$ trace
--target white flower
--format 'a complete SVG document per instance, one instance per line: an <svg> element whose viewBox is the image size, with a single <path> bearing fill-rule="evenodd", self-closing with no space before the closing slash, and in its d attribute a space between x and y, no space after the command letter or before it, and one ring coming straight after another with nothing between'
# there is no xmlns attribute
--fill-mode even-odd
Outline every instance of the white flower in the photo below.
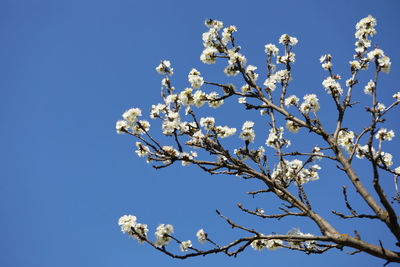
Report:
<svg viewBox="0 0 400 267"><path fill-rule="evenodd" d="M171 68L171 64L170 61L166 60L164 60L156 67L156 71L160 74L166 75L167 74L172 75L173 73L173 68Z"/></svg>
<svg viewBox="0 0 400 267"><path fill-rule="evenodd" d="M223 126L217 126L215 129L215 131L218 135L219 137L224 138L234 135L236 132L236 128L230 128L227 126L221 127Z"/></svg>
<svg viewBox="0 0 400 267"><path fill-rule="evenodd" d="M398 176L399 174L400 176L400 166L398 167L394 170Z"/></svg>
<svg viewBox="0 0 400 267"><path fill-rule="evenodd" d="M218 93L214 92L211 92L211 93L207 95L208 103L209 101L209 106L213 108L217 108L221 106L224 102L224 100L223 99L217 100L216 99L220 98L218 97Z"/></svg>
<svg viewBox="0 0 400 267"><path fill-rule="evenodd" d="M308 94L303 97L304 101L301 105L300 108L301 112L306 113L307 113L310 111L318 111L320 107L318 101L318 99L315 94Z"/></svg>
<svg viewBox="0 0 400 267"><path fill-rule="evenodd" d="M200 125L204 127L207 130L212 130L214 127L215 123L215 119L212 117L208 117L204 118L204 117L200 119Z"/></svg>
<svg viewBox="0 0 400 267"><path fill-rule="evenodd" d="M200 60L204 63L208 64L212 64L215 63L215 54L219 52L218 51L216 48L212 47L206 47L203 51L200 57Z"/></svg>
<svg viewBox="0 0 400 267"><path fill-rule="evenodd" d="M341 88L340 84L337 82L332 77L328 77L321 83L328 92L328 94L332 94L333 91L336 94L342 95L343 91Z"/></svg>
<svg viewBox="0 0 400 267"><path fill-rule="evenodd" d="M139 243L143 243L145 241L143 240L147 238L147 232L149 231L146 224L137 223L135 227L135 231L139 234L138 235L134 234L133 237L136 238L137 238Z"/></svg>
<svg viewBox="0 0 400 267"><path fill-rule="evenodd" d="M190 72L188 76L188 79L191 85L194 89L198 89L204 84L204 80L203 79L200 75L200 72L193 68Z"/></svg>
<svg viewBox="0 0 400 267"><path fill-rule="evenodd" d="M266 242L266 246L268 250L275 250L281 247L282 244L283 246L283 241L279 239L271 239Z"/></svg>
<svg viewBox="0 0 400 267"><path fill-rule="evenodd" d="M354 132L341 130L339 133L338 138L338 144L341 146L349 153L351 152L354 146L353 139L354 141Z"/></svg>
<svg viewBox="0 0 400 267"><path fill-rule="evenodd" d="M193 89L191 88L187 88L179 94L179 101L185 106L189 106L194 104L194 98L192 94Z"/></svg>
<svg viewBox="0 0 400 267"><path fill-rule="evenodd" d="M279 51L279 50L275 45L270 43L270 44L265 45L265 53L267 53L267 54L271 52L274 56L278 56L277 55Z"/></svg>
<svg viewBox="0 0 400 267"><path fill-rule="evenodd" d="M120 216L118 223L121 228L121 230L123 233L127 233L131 232L131 228L136 226L136 217L132 215L125 215L121 217Z"/></svg>
<svg viewBox="0 0 400 267"><path fill-rule="evenodd" d="M400 99L400 92L397 92L397 93L392 96L392 97L396 99L396 101L399 101Z"/></svg>
<svg viewBox="0 0 400 267"><path fill-rule="evenodd" d="M197 90L193 96L193 101L194 105L199 108L200 107L204 105L206 99L206 95L203 91L199 90Z"/></svg>
<svg viewBox="0 0 400 267"><path fill-rule="evenodd" d="M250 142L254 142L255 137L255 133L252 127L254 126L254 122L250 121L246 121L243 125L242 127L242 131L239 136L242 140Z"/></svg>
<svg viewBox="0 0 400 267"><path fill-rule="evenodd" d="M205 243L207 239L207 235L204 231L203 229L199 229L196 234L197 237L200 244L204 244Z"/></svg>
<svg viewBox="0 0 400 267"><path fill-rule="evenodd" d="M361 65L359 61L355 60L351 61L349 61L349 63L352 69L356 69L357 70L361 69Z"/></svg>
<svg viewBox="0 0 400 267"><path fill-rule="evenodd" d="M228 76L236 76L239 72L239 71L234 64L230 64L224 69L224 73Z"/></svg>
<svg viewBox="0 0 400 267"><path fill-rule="evenodd" d="M246 97L242 97L238 98L238 103L242 104L246 103Z"/></svg>
<svg viewBox="0 0 400 267"><path fill-rule="evenodd" d="M385 106L384 104L380 103L378 103L376 107L376 109L379 113L384 111L386 107Z"/></svg>
<svg viewBox="0 0 400 267"><path fill-rule="evenodd" d="M293 133L297 133L299 131L300 127L298 124L290 120L287 120L286 125L286 127L289 131Z"/></svg>
<svg viewBox="0 0 400 267"><path fill-rule="evenodd" d="M379 66L381 67L382 72L387 73L391 72L390 71L391 64L390 59L390 58L386 56L383 56L378 59Z"/></svg>
<svg viewBox="0 0 400 267"><path fill-rule="evenodd" d="M160 112L163 112L166 107L166 105L160 103L156 105L152 105L152 108L150 112L150 118L154 119L159 116Z"/></svg>
<svg viewBox="0 0 400 267"><path fill-rule="evenodd" d="M258 68L252 65L248 65L246 69L246 73L255 81L257 80L259 75L256 72L255 74L255 70Z"/></svg>
<svg viewBox="0 0 400 267"><path fill-rule="evenodd" d="M260 240L255 240L250 244L253 249L257 251L258 249L258 251L262 251L267 245L267 241L264 239L258 239Z"/></svg>
<svg viewBox="0 0 400 267"><path fill-rule="evenodd" d="M381 128L381 130L380 128L375 136L376 139L384 141L383 140L391 141L394 136L395 136L393 130L387 131L387 129L383 128Z"/></svg>
<svg viewBox="0 0 400 267"><path fill-rule="evenodd" d="M364 93L370 95L372 95L372 93L375 87L375 84L371 79L366 86L364 88Z"/></svg>
<svg viewBox="0 0 400 267"><path fill-rule="evenodd" d="M381 155L380 155L383 159L384 164L388 167L391 167L389 166L393 165L392 156L390 153L385 152L381 152ZM382 163L379 157L378 159L378 163Z"/></svg>
<svg viewBox="0 0 400 267"><path fill-rule="evenodd" d="M247 61L246 57L232 49L228 51L229 61L228 61L230 65L235 65L236 63L240 63L243 68L246 65Z"/></svg>
<svg viewBox="0 0 400 267"><path fill-rule="evenodd" d="M142 111L138 108L132 108L124 112L122 116L125 120L129 126L131 126L138 121L137 117L142 115L141 112Z"/></svg>
<svg viewBox="0 0 400 267"><path fill-rule="evenodd" d="M297 96L293 95L290 96L285 99L285 106L288 107L291 105L298 106L299 98Z"/></svg>
<svg viewBox="0 0 400 267"><path fill-rule="evenodd" d="M243 94L250 93L252 91L251 87L247 84L244 85L240 88L242 89L240 89ZM400 95L400 92L399 93Z"/></svg>
<svg viewBox="0 0 400 267"><path fill-rule="evenodd" d="M223 26L223 22L221 21L211 19L207 19L206 21L205 19L205 26L207 26L209 28L213 28L217 30L218 32Z"/></svg>
<svg viewBox="0 0 400 267"><path fill-rule="evenodd" d="M284 45L289 45L289 44L293 46L297 44L298 42L297 38L296 37L292 37L287 34L283 34L279 39L279 43L283 44Z"/></svg>
<svg viewBox="0 0 400 267"><path fill-rule="evenodd" d="M317 146L319 145L317 145L313 148L312 152L313 154L324 155L323 152L320 152L321 149ZM319 156L315 156L313 159L314 162L315 160L316 159L320 160L323 158Z"/></svg>
<svg viewBox="0 0 400 267"><path fill-rule="evenodd" d="M126 128L127 130L128 125L126 121L124 120L118 120L116 124L116 129L118 134L122 134L125 133Z"/></svg>
<svg viewBox="0 0 400 267"><path fill-rule="evenodd" d="M135 151L139 157L143 157L147 156L150 152L150 151L149 147L146 146L141 143L142 142L137 141L136 143L136 147L139 149Z"/></svg>
<svg viewBox="0 0 400 267"><path fill-rule="evenodd" d="M188 250L188 248L192 247L192 244L190 240L185 241L181 242L180 247L180 248L182 252L187 252Z"/></svg>
<svg viewBox="0 0 400 267"><path fill-rule="evenodd" d="M158 247L162 247L166 245L170 242L171 238L168 236L174 232L173 226L168 224L167 225L161 224L157 227L155 234L155 235L157 239L155 243L155 246Z"/></svg>
<svg viewBox="0 0 400 267"><path fill-rule="evenodd" d="M232 33L237 31L236 27L233 25L231 25L229 26L223 30L222 35L223 39L222 37L222 42L225 46L226 45L230 42L232 37Z"/></svg>
<svg viewBox="0 0 400 267"><path fill-rule="evenodd" d="M276 82L275 77L276 76L272 75L270 77L265 80L264 84L269 90L274 91L276 88Z"/></svg>

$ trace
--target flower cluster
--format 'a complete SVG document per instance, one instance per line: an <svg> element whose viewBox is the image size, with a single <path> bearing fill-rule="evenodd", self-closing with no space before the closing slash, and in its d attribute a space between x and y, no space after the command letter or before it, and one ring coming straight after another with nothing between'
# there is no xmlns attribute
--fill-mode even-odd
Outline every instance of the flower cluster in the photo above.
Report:
<svg viewBox="0 0 400 267"><path fill-rule="evenodd" d="M188 76L188 79L191 85L194 89L200 89L200 87L204 84L204 80L203 79L200 75L200 72L197 70L193 68L190 72Z"/></svg>
<svg viewBox="0 0 400 267"><path fill-rule="evenodd" d="M341 130L338 135L338 144L344 148L348 153L351 153L352 149L353 149L354 145L353 141L355 136L354 137L354 132L350 131Z"/></svg>
<svg viewBox="0 0 400 267"><path fill-rule="evenodd" d="M188 240L186 241L181 242L180 247L181 251L183 252L187 252L189 247L190 249L192 246L192 244L190 240Z"/></svg>
<svg viewBox="0 0 400 267"><path fill-rule="evenodd" d="M257 251L261 251L265 248L267 248L269 250L275 250L283 246L283 241L279 239L258 239L256 240L255 240L250 244L253 249Z"/></svg>
<svg viewBox="0 0 400 267"><path fill-rule="evenodd" d="M368 59L371 60L375 60L375 61L382 71L382 72L387 73L391 72L390 71L391 63L390 58L385 55L383 51L383 50L376 48L367 54Z"/></svg>
<svg viewBox="0 0 400 267"><path fill-rule="evenodd" d="M394 136L394 132L393 130L387 131L388 130L384 128L380 128L382 129L379 129L375 136L376 139L384 141L384 140L391 141Z"/></svg>
<svg viewBox="0 0 400 267"><path fill-rule="evenodd" d="M275 45L270 43L270 44L265 45L265 53L269 54L270 53L275 56L279 55L278 54L279 50Z"/></svg>
<svg viewBox="0 0 400 267"><path fill-rule="evenodd" d="M283 138L283 127L279 127L281 128L272 128L269 130L269 134L268 139L267 139L265 144L270 147L276 149L280 149L285 143L287 146L287 147L291 145L290 141Z"/></svg>
<svg viewBox="0 0 400 267"><path fill-rule="evenodd" d="M272 174L272 178L286 181L284 182L290 181L294 181L298 184L302 185L307 183L310 181L315 181L319 179L319 175L317 171L321 169L320 165L315 164L307 168L304 167L302 160L295 159L291 161L285 160L279 163Z"/></svg>
<svg viewBox="0 0 400 267"><path fill-rule="evenodd" d="M143 134L150 129L150 124L148 121L144 120L138 121L138 117L142 115L141 110L138 108L131 108L123 113L122 118L123 116L124 120L118 120L116 124L116 129L118 134L120 134L124 133L130 129L130 131L131 129L133 134L138 135Z"/></svg>
<svg viewBox="0 0 400 267"><path fill-rule="evenodd" d="M329 54L325 55L324 55L320 57L320 63L322 64L322 68L326 70L330 69L332 67L332 63L331 62L332 56Z"/></svg>
<svg viewBox="0 0 400 267"><path fill-rule="evenodd" d="M296 37L292 37L287 34L283 34L279 39L279 43L285 45L289 45L293 46L297 44L298 42L298 41Z"/></svg>
<svg viewBox="0 0 400 267"><path fill-rule="evenodd" d="M172 75L173 73L173 68L171 68L171 64L170 61L166 60L164 60L156 67L156 71L160 74L165 75Z"/></svg>
<svg viewBox="0 0 400 267"><path fill-rule="evenodd" d="M239 136L241 139L247 142L254 142L255 137L255 133L253 129L254 123L255 122L250 121L246 121L242 126L242 130Z"/></svg>
<svg viewBox="0 0 400 267"><path fill-rule="evenodd" d="M371 45L371 41L368 38L373 36L376 32L375 28L376 24L376 19L369 15L369 16L360 20L356 25L356 30L355 37L358 39L355 44L356 45L356 49L355 50L357 54L361 54L365 52Z"/></svg>
<svg viewBox="0 0 400 267"><path fill-rule="evenodd" d="M216 128L215 126L215 131L220 138L225 138L234 135L236 132L236 128L231 128L227 126L217 126Z"/></svg>
<svg viewBox="0 0 400 267"><path fill-rule="evenodd" d="M331 77L327 77L322 83L322 84L324 87L328 92L328 94L339 95L337 94L342 95L343 91L340 85L336 80Z"/></svg>
<svg viewBox="0 0 400 267"><path fill-rule="evenodd" d="M316 241L312 240L307 240L309 241L292 241L288 242L289 245L293 247L300 248L302 247L308 249L315 249L316 247ZM313 237L313 235L309 233L303 234L299 229L295 228L293 229L288 231L287 234L290 235L301 237L307 236L308 237Z"/></svg>
<svg viewBox="0 0 400 267"><path fill-rule="evenodd" d="M288 106L293 105L297 107L298 107L299 99L296 95L290 95L292 96L287 97L284 102L286 107L290 107Z"/></svg>
<svg viewBox="0 0 400 267"><path fill-rule="evenodd" d="M156 247L161 247L165 246L171 241L171 237L170 236L174 231L173 226L169 224L165 225L164 224L160 224L157 228L155 233L156 239L157 237L155 244Z"/></svg>
<svg viewBox="0 0 400 267"><path fill-rule="evenodd" d="M308 94L303 97L304 101L301 105L300 107L300 111L303 113L307 114L311 111L315 112L319 110L320 106L319 105L318 99L315 94Z"/></svg>
<svg viewBox="0 0 400 267"><path fill-rule="evenodd" d="M372 93L375 88L375 84L371 79L366 86L364 88L364 93L370 95L372 95Z"/></svg>
<svg viewBox="0 0 400 267"><path fill-rule="evenodd" d="M147 235L148 229L146 224L137 223L136 221L136 217L132 215L125 215L121 217L120 216L118 223L121 228L122 233L129 233L127 234L135 239L137 239L141 244L146 238L147 240Z"/></svg>

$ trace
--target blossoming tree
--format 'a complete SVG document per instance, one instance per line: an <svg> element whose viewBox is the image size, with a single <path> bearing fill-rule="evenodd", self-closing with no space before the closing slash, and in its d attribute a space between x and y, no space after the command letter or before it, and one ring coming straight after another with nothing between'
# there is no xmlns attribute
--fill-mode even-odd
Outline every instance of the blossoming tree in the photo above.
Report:
<svg viewBox="0 0 400 267"><path fill-rule="evenodd" d="M334 73L332 66L332 55L321 56L320 62L327 75L322 84L336 107L337 120L333 121L333 131L329 131L322 124L317 114L320 108L318 96L314 94L298 96L289 93L288 87L292 78L291 69L295 59L293 49L298 42L296 38L285 34L280 37L281 51L273 44L264 45L267 61L265 82L261 86L258 80L257 66L247 65L246 57L240 53L240 46L236 45L234 37L236 26L228 26L221 31L224 23L214 20L206 20L208 31L203 33L204 49L200 57L202 62L213 65L218 59L229 62L224 71L227 76L242 76L243 84L239 90L233 85L206 81L195 68L190 71L188 77L191 87L177 93L171 81L173 70L169 61L163 60L155 70L163 76L161 90L162 102L152 106L149 118L160 121L162 134L170 138L169 144L164 144L151 134L149 121L139 119L143 112L138 108L131 108L122 114L123 119L117 122L116 129L119 134L128 134L138 139L136 152L139 157L143 157L158 170L179 162L184 166L192 164L211 174L233 175L246 179L257 179L265 186L257 191L248 191L248 195L273 194L284 202L280 214L267 214L261 209L249 209L238 203L238 208L245 213L262 218L277 219L293 216L310 218L319 230L319 234L302 233L299 229L293 229L284 234L265 234L239 224L217 211L218 215L232 227L245 231L248 236L238 238L226 244L220 244L202 229L198 230L197 237L200 245L178 239L171 224L160 224L155 231L155 241L148 236L148 226L138 222L134 215L124 215L119 220L122 232L172 257L181 259L214 253L223 253L229 256L234 256L250 247L256 250L284 248L301 251L308 254L325 252L334 248L341 249L345 247L354 249L352 253L364 252L391 262L400 262L400 254L379 244L365 242L356 230L354 235L339 232L332 224L313 209L306 192L307 184L319 179L320 161L336 165L350 181L359 195L370 209L368 214L357 213L351 206L347 196L347 188L343 187L343 198L349 213L331 212L342 219L365 219L378 221L392 233L395 245L400 246L400 232L399 221L394 206L400 202L400 196L397 189L397 177L400 173L400 167L393 168L392 155L383 151L384 144L394 138L394 131L382 127L387 113L400 103L400 92L393 94L394 101L385 105L377 100L377 85L379 74L390 72L391 61L379 47L371 47L371 38L375 33L376 20L371 15L357 22L355 36L357 40L354 58L350 62L350 77L342 88L339 75ZM200 117L198 108L207 105L215 110L224 104L224 100L237 97L241 107L247 110L257 110L264 115L269 126L269 133L265 146L275 152L273 159L266 157L264 146L254 146L255 134L254 121L245 121L240 129L220 125L213 117ZM366 111L370 117L370 122L359 133L343 126L346 110L359 103L352 101L353 88L359 85L358 74L369 68L375 68L375 75L364 87L364 93L371 96ZM314 134L325 144L308 151L289 151L291 141L284 137L284 125L292 134L304 130ZM368 161L372 169L372 183L377 199L364 185L370 181L359 176L352 163L354 157ZM380 177L387 174L394 175L396 196L387 196L381 184ZM230 147L225 144L225 138L235 138L235 134L239 137L236 147ZM175 253L169 249L171 240L179 244L182 254ZM219 88L220 92L207 92L207 87ZM209 153L204 155L197 152L202 150Z"/></svg>

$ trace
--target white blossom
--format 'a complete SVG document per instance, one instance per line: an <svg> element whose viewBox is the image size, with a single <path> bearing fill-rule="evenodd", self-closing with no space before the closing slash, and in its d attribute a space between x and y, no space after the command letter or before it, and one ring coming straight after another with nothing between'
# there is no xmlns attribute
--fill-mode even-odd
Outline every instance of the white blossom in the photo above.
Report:
<svg viewBox="0 0 400 267"><path fill-rule="evenodd" d="M376 111L380 112L379 113L384 111L386 107L385 106L385 105L381 103L377 103L376 110Z"/></svg>
<svg viewBox="0 0 400 267"><path fill-rule="evenodd" d="M200 90L196 90L196 91L193 96L193 102L195 106L199 108L199 107L203 106L206 101L205 101L207 97L205 93L204 92Z"/></svg>
<svg viewBox="0 0 400 267"><path fill-rule="evenodd" d="M171 240L172 239L168 236L174 232L173 226L169 224L165 225L164 224L160 224L157 228L155 234L155 235L157 239L155 243L155 246L158 247L162 247L168 244Z"/></svg>
<svg viewBox="0 0 400 267"><path fill-rule="evenodd" d="M324 87L328 92L328 94L332 94L333 93L337 94L342 95L343 91L339 83L335 81L336 80L331 77L327 77L322 83L322 84Z"/></svg>
<svg viewBox="0 0 400 267"><path fill-rule="evenodd" d="M200 75L200 72L197 70L193 68L190 72L188 76L188 79L191 85L194 89L198 89L204 84L204 80L203 79Z"/></svg>
<svg viewBox="0 0 400 267"><path fill-rule="evenodd" d="M213 28L217 30L218 32L223 26L223 22L221 21L211 19L207 19L206 21L205 19L205 26L207 26L209 28Z"/></svg>
<svg viewBox="0 0 400 267"><path fill-rule="evenodd" d="M156 67L156 71L160 74L165 75L172 75L173 73L173 68L171 68L171 64L170 61L166 60L164 60Z"/></svg>
<svg viewBox="0 0 400 267"><path fill-rule="evenodd" d="M298 106L299 98L297 96L293 95L292 95L288 97L287 97L284 102L286 107L289 107L291 105Z"/></svg>
<svg viewBox="0 0 400 267"><path fill-rule="evenodd" d="M341 146L349 153L351 152L354 146L353 139L354 141L354 132L350 131L341 130L338 135L338 144Z"/></svg>
<svg viewBox="0 0 400 267"><path fill-rule="evenodd" d="M307 113L310 111L318 111L320 107L318 101L318 99L315 94L308 94L303 97L304 101L301 105L300 108L301 112L306 113Z"/></svg>
<svg viewBox="0 0 400 267"><path fill-rule="evenodd" d="M400 99L400 92L397 92L397 93L392 96L392 97L396 99L396 101L399 101Z"/></svg>
<svg viewBox="0 0 400 267"><path fill-rule="evenodd" d="M190 240L185 241L181 242L180 247L180 248L182 252L187 252L188 250L188 248L192 247L192 244Z"/></svg>
<svg viewBox="0 0 400 267"><path fill-rule="evenodd" d="M375 87L375 84L371 79L366 86L364 88L364 93L370 95L372 95L372 93Z"/></svg>
<svg viewBox="0 0 400 267"><path fill-rule="evenodd" d="M139 149L135 151L139 157L143 157L147 156L150 152L150 151L149 147L146 146L141 143L142 142L137 141L136 143L136 147Z"/></svg>
<svg viewBox="0 0 400 267"><path fill-rule="evenodd" d="M218 97L218 93L214 92L211 92L211 93L207 95L208 102L209 106L213 108L217 108L221 106L224 102L224 100L223 99L217 100L216 99L220 98Z"/></svg>
<svg viewBox="0 0 400 267"><path fill-rule="evenodd" d="M394 132L393 130L387 131L388 130L384 128L380 128L382 129L379 129L375 136L376 139L384 141L383 140L391 141L394 136Z"/></svg>
<svg viewBox="0 0 400 267"><path fill-rule="evenodd" d="M251 121L247 121L243 124L242 129L242 130L239 136L242 140L250 142L254 142L255 137L255 133L253 129L254 124L255 123Z"/></svg>
<svg viewBox="0 0 400 267"><path fill-rule="evenodd" d="M236 128L231 128L227 126L217 126L215 129L215 131L219 137L224 138L234 135L236 132Z"/></svg>
<svg viewBox="0 0 400 267"><path fill-rule="evenodd" d="M225 28L224 29L222 33L222 42L225 46L226 45L231 41L232 37L232 33L237 31L236 27L233 25L231 25Z"/></svg>
<svg viewBox="0 0 400 267"><path fill-rule="evenodd" d="M216 48L212 47L206 47L203 51L200 57L200 60L204 63L208 64L212 64L215 63L215 54L219 52L218 51Z"/></svg>
<svg viewBox="0 0 400 267"><path fill-rule="evenodd" d="M267 54L271 52L274 56L278 56L277 55L279 51L279 50L275 45L270 43L270 44L265 45L265 53L267 53Z"/></svg>
<svg viewBox="0 0 400 267"><path fill-rule="evenodd" d="M138 108L132 108L124 112L122 116L125 120L129 126L133 126L138 120L138 116L141 116L142 114L140 109Z"/></svg>
<svg viewBox="0 0 400 267"><path fill-rule="evenodd" d="M118 120L116 124L116 129L118 134L122 134L126 132L125 131L128 127L127 121L123 120Z"/></svg>
<svg viewBox="0 0 400 267"><path fill-rule="evenodd" d="M184 91L180 92L179 97L178 97L180 102L185 106L189 106L194 104L194 96L192 95L193 89L191 88L186 88Z"/></svg>
<svg viewBox="0 0 400 267"><path fill-rule="evenodd" d="M204 244L206 242L207 238L207 236L203 229L199 229L196 234L197 237L200 244Z"/></svg>
<svg viewBox="0 0 400 267"><path fill-rule="evenodd" d="M150 118L154 119L159 116L160 112L163 112L166 107L166 105L160 103L156 105L152 105L152 108L150 112Z"/></svg>
<svg viewBox="0 0 400 267"><path fill-rule="evenodd" d="M130 215L125 215L121 217L120 216L118 223L121 228L121 231L124 233L130 233L132 227L135 227L136 223L136 216Z"/></svg>
<svg viewBox="0 0 400 267"><path fill-rule="evenodd" d="M200 119L200 125L204 127L207 130L212 130L214 127L215 123L215 119L212 117L205 117L204 119L204 117Z"/></svg>
<svg viewBox="0 0 400 267"><path fill-rule="evenodd" d="M295 121L287 120L286 124L286 128L291 132L293 133L297 133L300 129L300 127L297 123L293 122Z"/></svg>

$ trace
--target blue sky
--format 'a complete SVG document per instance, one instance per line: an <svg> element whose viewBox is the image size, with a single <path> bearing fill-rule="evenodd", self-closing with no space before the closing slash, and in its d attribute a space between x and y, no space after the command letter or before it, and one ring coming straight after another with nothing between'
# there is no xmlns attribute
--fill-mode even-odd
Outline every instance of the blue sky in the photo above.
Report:
<svg viewBox="0 0 400 267"><path fill-rule="evenodd" d="M376 266L384 262L364 254L349 256L342 252L332 251L324 255L309 256L285 250L257 252L250 249L235 259L214 255L182 261L170 259L146 245L140 245L120 233L117 221L120 216L129 213L137 216L139 221L148 224L152 233L159 223L173 223L178 238L195 240L195 232L202 227L217 240L225 242L243 234L232 230L215 214L215 209L245 225L252 225L266 234L274 232L283 233L295 226L306 232L319 233L310 221L291 220L263 221L243 215L235 208L238 201L253 209L259 207L273 213L278 202L268 195L253 199L244 194L249 190L259 189L259 184L230 177L210 176L191 166L183 168L178 166L156 172L134 153L135 139L115 134L115 122L127 108L134 106L147 112L152 104L160 102L159 90L161 77L154 71L161 58L171 60L175 71L173 81L178 91L188 86L187 73L194 67L201 71L206 80L228 82L222 71L225 64L209 66L200 62L199 57L202 50L201 34L206 30L203 23L206 18L215 18L239 28L236 39L250 63L265 71L264 44L277 42L281 34L287 33L298 38L291 90L299 96L309 93L318 93L322 104L321 119L329 125L331 105L320 84L326 75L319 64L319 56L331 52L335 71L347 80L349 73L348 63L354 52L354 27L357 21L371 13L378 20L377 34L374 40L392 60L391 74L381 76L379 96L384 103L391 103L391 95L400 90L397 79L400 75L399 29L400 25L400 3L396 1L204 1L198 3L186 1L17 1L2 0L0 4L0 117L2 122L0 159L2 163L0 178L0 266L7 266L192 266L251 266L256 264L289 266L295 263L299 266ZM322 165L321 179L310 186L311 200L318 211L327 216L338 229L351 234L356 227L367 241L377 243L380 238L390 248L393 240L380 224L342 221L328 215L330 209L345 211L340 186L349 184L335 167ZM239 127L247 119L263 122L256 113L247 113L231 100L218 114L206 108L202 114L215 116L221 123ZM345 125L359 130L367 121L363 103L346 118ZM393 153L395 165L400 165L398 153L399 139L395 138L386 151ZM397 109L388 115L387 127L398 131ZM298 137L302 146L311 146L317 142L304 133ZM370 182L369 169L356 161L361 177ZM358 209L368 211L352 190L350 195ZM386 176L383 182L391 195L392 176ZM369 101L359 85L358 101ZM365 72L359 80L365 83L370 79L371 72ZM255 143L262 145L266 140L261 133ZM160 126L154 123L154 131Z"/></svg>

